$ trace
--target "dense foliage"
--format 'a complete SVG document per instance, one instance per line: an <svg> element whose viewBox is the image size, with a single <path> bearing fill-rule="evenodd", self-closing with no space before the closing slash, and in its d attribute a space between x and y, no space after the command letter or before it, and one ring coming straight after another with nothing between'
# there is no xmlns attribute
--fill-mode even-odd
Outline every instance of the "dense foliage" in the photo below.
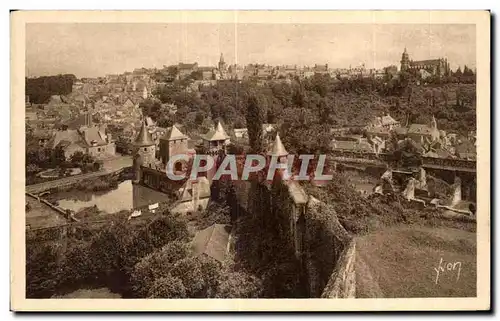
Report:
<svg viewBox="0 0 500 321"><path fill-rule="evenodd" d="M28 298L46 298L71 292L78 289L107 287L112 291L128 298L212 298L260 297L262 284L262 280L229 262L223 265L207 256L193 256L190 241L192 236L188 231L187 219L165 212L158 217L137 222L131 222L119 219L94 227L76 226L65 233L59 229L51 229L29 232L27 236L27 252L26 256L27 286L26 293ZM223 204L214 204L204 212L204 216L197 225L206 225L230 223L227 209Z"/></svg>
<svg viewBox="0 0 500 321"><path fill-rule="evenodd" d="M173 241L186 242L189 235L186 222L167 214L141 224L131 224L123 220L112 221L97 230L91 227L83 228L84 232L74 233L69 233L69 237L57 241L62 245L57 245L51 242L40 242L41 235L28 233L27 240L26 268L27 272L27 297L33 298L48 297L57 293L72 291L82 287L97 286L101 287L105 286L124 296L135 296L130 280L133 276L134 267L143 257L160 249L165 245Z"/></svg>
<svg viewBox="0 0 500 321"><path fill-rule="evenodd" d="M411 75L403 73L399 77L388 79L357 78L353 79L339 79L324 75L316 75L308 79L277 80L260 83L249 80L240 82L232 81L219 82L213 86L200 87L199 91L187 91L180 82L173 82L158 88L155 94L158 100L147 101L142 104L143 112L158 121L160 125L183 124L187 131L194 133L205 133L213 120L221 120L230 135L233 128L247 127L251 144L260 140L256 137L260 131L256 130L261 123L276 123L284 143L295 151L320 152L327 147L329 128L348 126L364 126L375 117L388 113L403 123L430 123L433 114L436 118L439 128L464 133L475 129L476 119L476 97L475 83L467 83L463 75L459 79L453 75L447 78L417 82ZM177 111L174 115L168 111L168 103L177 106Z"/></svg>
<svg viewBox="0 0 500 321"><path fill-rule="evenodd" d="M25 81L26 90L26 94L29 98L31 103L40 104L47 103L52 95L66 95L72 92L72 88L73 84L76 79L75 75L69 74L64 75L50 76L46 76L35 78L26 78Z"/></svg>
<svg viewBox="0 0 500 321"><path fill-rule="evenodd" d="M27 185L39 183L48 180L36 176L37 174L44 170L51 169L58 171L58 179L70 175L70 168L79 168L82 173L97 171L102 168L103 162L88 154L85 154L80 151L75 152L69 159L66 159L63 149L58 146L54 149L39 147L35 139L28 134L26 138L25 158L26 162L26 183Z"/></svg>
<svg viewBox="0 0 500 321"><path fill-rule="evenodd" d="M271 191L266 187L256 182L252 182L248 190L249 199L248 212L242 209L238 219L236 249L236 262L247 269L253 276L259 276L263 285L261 297L274 298L290 298L305 297L306 293L299 260L296 257L292 238L289 227L290 213L282 201L285 193L281 184L272 185ZM274 200L271 204L271 193Z"/></svg>

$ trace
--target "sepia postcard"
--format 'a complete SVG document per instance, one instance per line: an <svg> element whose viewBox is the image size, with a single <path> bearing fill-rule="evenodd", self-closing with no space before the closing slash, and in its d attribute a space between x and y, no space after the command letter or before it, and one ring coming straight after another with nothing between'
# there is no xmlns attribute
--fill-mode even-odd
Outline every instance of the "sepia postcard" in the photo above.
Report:
<svg viewBox="0 0 500 321"><path fill-rule="evenodd" d="M11 15L11 311L325 311L490 310L490 11L15 11Z"/></svg>

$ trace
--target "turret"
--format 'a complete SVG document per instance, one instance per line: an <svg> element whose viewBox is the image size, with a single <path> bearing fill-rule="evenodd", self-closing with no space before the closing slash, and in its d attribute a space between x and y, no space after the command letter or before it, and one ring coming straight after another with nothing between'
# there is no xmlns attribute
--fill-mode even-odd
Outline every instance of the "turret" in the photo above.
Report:
<svg viewBox="0 0 500 321"><path fill-rule="evenodd" d="M287 170L281 167L282 165L277 164L288 164L288 156L289 154L285 148L278 133L277 133L274 141L270 149L267 154L268 155L269 173L272 173L273 181L278 177L283 178L285 177L284 174Z"/></svg>
<svg viewBox="0 0 500 321"><path fill-rule="evenodd" d="M220 152L226 152L226 147L230 142L230 138L225 131L220 122L218 122L216 129L212 129L202 138L205 146L208 150L210 154L216 154Z"/></svg>
<svg viewBox="0 0 500 321"><path fill-rule="evenodd" d="M166 165L172 156L180 154L186 154L188 151L188 136L184 135L174 124L160 139L160 155L162 163Z"/></svg>
<svg viewBox="0 0 500 321"><path fill-rule="evenodd" d="M145 119L142 122L140 131L133 144L134 150L134 154L140 155L142 159L142 166L152 167L155 162L155 156L156 148L155 144L152 139L151 135L148 131Z"/></svg>
<svg viewBox="0 0 500 321"><path fill-rule="evenodd" d="M268 152L268 156L273 156L277 157L281 160L282 158L286 158L288 155L288 153L285 148L280 138L279 133L277 133L273 144L270 151Z"/></svg>

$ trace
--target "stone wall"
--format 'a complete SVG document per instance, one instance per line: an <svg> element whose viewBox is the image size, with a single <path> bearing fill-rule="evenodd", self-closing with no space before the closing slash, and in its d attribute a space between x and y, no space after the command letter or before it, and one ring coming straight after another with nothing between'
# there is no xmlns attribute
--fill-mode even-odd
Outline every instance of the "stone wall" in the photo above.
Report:
<svg viewBox="0 0 500 321"><path fill-rule="evenodd" d="M342 253L338 260L335 268L329 279L328 283L324 289L321 298L355 298L356 288L355 259L356 261L356 247L355 240L352 239Z"/></svg>
<svg viewBox="0 0 500 321"><path fill-rule="evenodd" d="M352 238L340 223L332 206L318 200L311 196L306 211L305 220L304 253L304 264L308 287L309 297L321 297L330 282L333 276L339 273L339 267L344 261L349 244L352 242Z"/></svg>
<svg viewBox="0 0 500 321"><path fill-rule="evenodd" d="M354 271L355 253L355 245L352 237L341 224L333 207L309 195L306 204L297 204L289 190L278 184L271 188L263 184L256 183L253 187L244 189L249 195L246 204L249 213L254 213L257 205L259 213L265 213L262 224L266 226L273 225L282 225L278 230L282 233L281 237L291 242L301 263L301 273L297 277L302 280L307 296L314 298L355 297L355 275ZM237 191L244 187L236 185L237 195L244 194ZM244 201L241 196L237 198L240 203Z"/></svg>

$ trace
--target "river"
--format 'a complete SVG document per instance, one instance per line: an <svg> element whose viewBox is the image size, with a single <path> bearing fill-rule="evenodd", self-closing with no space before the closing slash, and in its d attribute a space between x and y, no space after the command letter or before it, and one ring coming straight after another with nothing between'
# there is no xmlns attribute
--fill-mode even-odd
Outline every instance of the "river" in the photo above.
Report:
<svg viewBox="0 0 500 321"><path fill-rule="evenodd" d="M126 180L118 184L120 185L115 189L103 192L90 192L78 191L64 192L57 195L60 208L68 209L77 212L82 209L87 207L96 206L100 210L109 214L112 214L123 210L127 210L152 204L168 200L167 195L158 191L139 185L133 184L131 180Z"/></svg>

